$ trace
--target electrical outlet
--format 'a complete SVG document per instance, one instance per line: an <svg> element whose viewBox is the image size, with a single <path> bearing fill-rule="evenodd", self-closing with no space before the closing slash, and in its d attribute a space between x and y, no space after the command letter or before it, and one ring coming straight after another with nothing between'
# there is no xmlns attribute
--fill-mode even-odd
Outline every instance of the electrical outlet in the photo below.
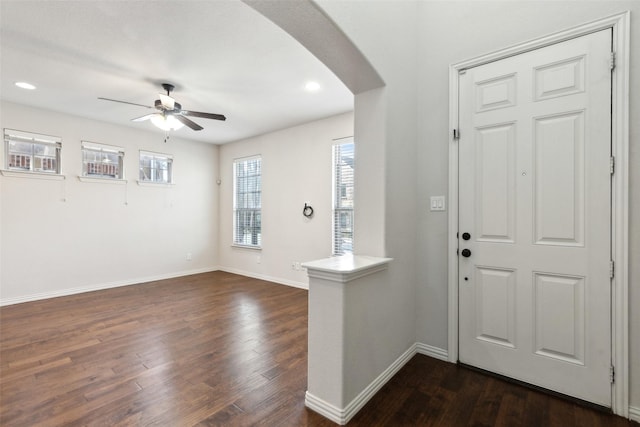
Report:
<svg viewBox="0 0 640 427"><path fill-rule="evenodd" d="M258 255L256 260L257 264L261 264L261 257L262 256Z"/></svg>
<svg viewBox="0 0 640 427"><path fill-rule="evenodd" d="M192 253L190 252L189 251L186 255L186 259L187 261L191 261L192 259Z"/></svg>

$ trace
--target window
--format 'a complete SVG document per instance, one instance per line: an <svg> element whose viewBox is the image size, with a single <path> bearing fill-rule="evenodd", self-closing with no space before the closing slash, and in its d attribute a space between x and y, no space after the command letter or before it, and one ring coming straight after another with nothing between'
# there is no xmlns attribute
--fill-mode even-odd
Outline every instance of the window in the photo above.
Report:
<svg viewBox="0 0 640 427"><path fill-rule="evenodd" d="M353 253L354 197L354 143L353 138L343 138L340 142L333 145L333 255L340 255Z"/></svg>
<svg viewBox="0 0 640 427"><path fill-rule="evenodd" d="M110 179L123 179L123 167L124 149L119 147L112 146L83 141L82 144L82 153L83 165L82 176L87 177Z"/></svg>
<svg viewBox="0 0 640 427"><path fill-rule="evenodd" d="M251 158L239 159L234 161L233 169L234 175L234 224L233 241L234 245L253 247L257 248L261 247L261 157L253 157Z"/></svg>
<svg viewBox="0 0 640 427"><path fill-rule="evenodd" d="M139 162L140 174L140 182L144 182L165 184L169 184L173 182L172 175L172 169L173 157L169 155L144 151L140 151L140 158Z"/></svg>
<svg viewBox="0 0 640 427"><path fill-rule="evenodd" d="M5 129L4 133L5 145L5 169L15 171L36 172L60 175L60 161L61 139L56 137L31 133L8 129Z"/></svg>

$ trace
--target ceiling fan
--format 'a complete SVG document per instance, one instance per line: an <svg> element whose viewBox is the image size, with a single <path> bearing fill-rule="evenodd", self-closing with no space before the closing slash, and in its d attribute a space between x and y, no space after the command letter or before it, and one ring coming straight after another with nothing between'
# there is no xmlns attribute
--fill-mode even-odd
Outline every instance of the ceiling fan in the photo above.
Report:
<svg viewBox="0 0 640 427"><path fill-rule="evenodd" d="M153 124L165 131L176 130L185 125L198 132L204 128L187 117L188 116L226 121L226 116L219 114L208 113L193 111L183 110L181 105L172 98L169 94L175 89L174 85L167 83L163 83L161 87L166 91L166 95L159 93L159 99L155 99L154 106L145 105L108 98L100 97L98 99L115 102L133 105L151 109L156 108L157 112L151 113L131 120L133 121L140 121L151 120Z"/></svg>

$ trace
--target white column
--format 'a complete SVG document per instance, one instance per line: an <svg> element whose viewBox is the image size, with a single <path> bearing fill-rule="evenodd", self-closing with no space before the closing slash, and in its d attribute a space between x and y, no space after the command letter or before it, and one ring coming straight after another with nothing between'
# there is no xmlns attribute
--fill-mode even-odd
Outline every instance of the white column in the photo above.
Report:
<svg viewBox="0 0 640 427"><path fill-rule="evenodd" d="M353 399L370 383L372 373L368 372L366 360L368 346L363 342L375 335L375 325L363 323L361 314L374 307L368 307L366 293L376 289L378 284L386 281L386 270L391 259L365 256L340 256L304 263L309 275L308 357L308 386L305 403L309 408L340 424L345 424L353 414L349 414L348 408Z"/></svg>

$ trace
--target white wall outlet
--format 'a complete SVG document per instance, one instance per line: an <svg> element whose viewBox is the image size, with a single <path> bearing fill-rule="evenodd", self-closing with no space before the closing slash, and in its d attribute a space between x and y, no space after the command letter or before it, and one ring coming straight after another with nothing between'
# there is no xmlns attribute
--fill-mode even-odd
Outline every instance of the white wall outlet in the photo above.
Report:
<svg viewBox="0 0 640 427"><path fill-rule="evenodd" d="M431 197L430 198L430 211L446 211L445 196L433 196Z"/></svg>
<svg viewBox="0 0 640 427"><path fill-rule="evenodd" d="M186 255L186 259L187 261L191 261L192 259L192 253L190 252L189 251Z"/></svg>

